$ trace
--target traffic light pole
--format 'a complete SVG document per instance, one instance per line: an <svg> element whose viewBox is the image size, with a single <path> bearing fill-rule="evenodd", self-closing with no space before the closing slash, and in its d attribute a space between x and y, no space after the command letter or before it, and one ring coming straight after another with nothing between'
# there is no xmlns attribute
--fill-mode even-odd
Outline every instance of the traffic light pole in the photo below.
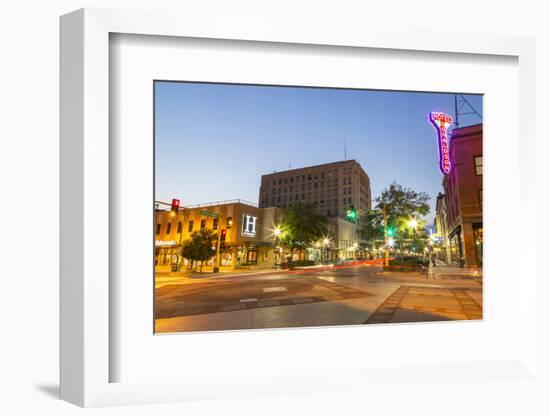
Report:
<svg viewBox="0 0 550 416"><path fill-rule="evenodd" d="M389 266L389 253L387 237L387 213L385 205L382 211L384 223L384 240L385 260L385 267Z"/></svg>
<svg viewBox="0 0 550 416"><path fill-rule="evenodd" d="M221 244L222 224L222 219L221 210L218 216L218 236L217 240L216 253L215 266L213 272L215 273L219 272L220 262L220 250Z"/></svg>

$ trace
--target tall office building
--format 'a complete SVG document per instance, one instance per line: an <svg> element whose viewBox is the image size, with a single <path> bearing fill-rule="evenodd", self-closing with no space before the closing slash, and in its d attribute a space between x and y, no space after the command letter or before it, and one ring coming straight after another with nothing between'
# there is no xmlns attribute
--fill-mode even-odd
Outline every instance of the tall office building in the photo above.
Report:
<svg viewBox="0 0 550 416"><path fill-rule="evenodd" d="M318 212L329 217L345 218L346 210L352 205L359 212L371 209L371 194L369 177L357 161L353 160L348 160L289 170L262 175L259 199L259 207L276 207L285 208L299 201L316 203Z"/></svg>
<svg viewBox="0 0 550 416"><path fill-rule="evenodd" d="M335 249L346 249L358 243L359 239L359 228L364 212L371 209L371 198L370 179L359 163L354 160L346 160L267 174L262 176L259 197L259 207L263 208L270 207L286 208L297 202L316 203L318 213L328 216ZM348 222L346 217L347 211L350 207L354 207L358 214L358 220L356 224Z"/></svg>

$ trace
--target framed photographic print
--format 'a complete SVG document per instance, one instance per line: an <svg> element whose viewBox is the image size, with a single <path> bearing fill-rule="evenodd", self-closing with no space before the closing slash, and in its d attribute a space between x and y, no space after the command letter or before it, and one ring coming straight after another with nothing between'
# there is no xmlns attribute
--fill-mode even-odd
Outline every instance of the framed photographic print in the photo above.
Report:
<svg viewBox="0 0 550 416"><path fill-rule="evenodd" d="M252 26L235 33L228 23L205 25L188 17L165 14L86 9L61 17L61 244L61 398L83 406L143 403L371 389L378 391L397 377L404 388L432 383L533 380L536 324L524 318L537 312L534 294L537 273L526 249L535 231L502 227L507 215L499 206L525 214L531 189L529 158L534 150L534 41L529 38L484 35L367 30L358 34ZM516 254L503 262L498 259L514 240ZM519 277L519 264L532 271ZM517 216L522 226L527 216Z"/></svg>

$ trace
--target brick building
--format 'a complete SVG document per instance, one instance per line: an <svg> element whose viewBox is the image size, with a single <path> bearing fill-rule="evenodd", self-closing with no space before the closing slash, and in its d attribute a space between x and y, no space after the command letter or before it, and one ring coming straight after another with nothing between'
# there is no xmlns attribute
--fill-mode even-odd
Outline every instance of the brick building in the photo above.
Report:
<svg viewBox="0 0 550 416"><path fill-rule="evenodd" d="M446 228L451 260L453 264L469 267L481 267L483 255L483 165L482 124L453 129L450 148L451 170L443 179Z"/></svg>
<svg viewBox="0 0 550 416"><path fill-rule="evenodd" d="M216 234L221 230L226 230L225 250L221 250L220 263L222 267L234 269L239 267L256 268L271 268L279 260L275 258L275 237L273 233L275 225L279 223L282 214L281 210L274 208L259 208L250 203L239 200L202 204L181 208L176 211L171 211L168 204L157 203L155 213L155 271L169 271L175 268L181 269L189 263L180 256L181 246L194 232L203 229L211 230ZM205 264L213 266L214 258Z"/></svg>

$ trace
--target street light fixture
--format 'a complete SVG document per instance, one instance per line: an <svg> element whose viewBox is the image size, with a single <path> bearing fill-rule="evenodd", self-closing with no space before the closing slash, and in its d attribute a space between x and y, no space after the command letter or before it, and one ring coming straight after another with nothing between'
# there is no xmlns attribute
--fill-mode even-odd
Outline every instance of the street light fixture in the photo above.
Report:
<svg viewBox="0 0 550 416"><path fill-rule="evenodd" d="M414 219L409 220L408 223L409 227L415 229L416 229L418 225L418 221L417 220L413 218Z"/></svg>

